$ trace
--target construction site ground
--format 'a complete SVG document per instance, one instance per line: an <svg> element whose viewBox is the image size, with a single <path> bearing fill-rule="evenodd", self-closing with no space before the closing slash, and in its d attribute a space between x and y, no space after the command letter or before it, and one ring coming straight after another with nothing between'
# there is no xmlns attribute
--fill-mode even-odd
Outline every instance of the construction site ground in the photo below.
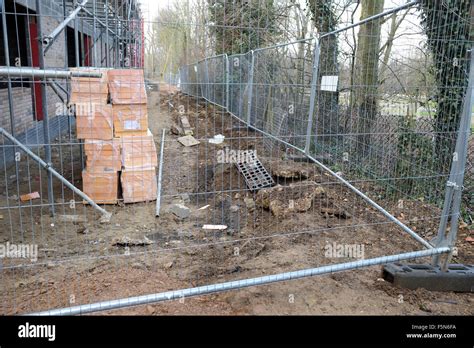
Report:
<svg viewBox="0 0 474 348"><path fill-rule="evenodd" d="M268 140L247 129L223 110L201 100L184 95L171 86L161 84L149 92L149 124L159 150L162 129L171 130L178 123L182 104L200 145L184 147L177 140L180 136L167 131L164 151L161 217L155 217L155 202L150 202L104 207L113 214L110 223L101 223L92 207L78 203L71 209L71 200L82 201L55 179L54 187L57 216L51 218L47 206L35 206L35 201L19 215L19 209L3 210L0 220L0 242L35 243L39 244L39 258L31 267L19 267L26 262L20 259L3 259L0 314L18 314L154 293L315 267L328 264L355 261L351 258L327 258L324 247L331 243L364 245L365 259L423 249L421 245L371 207L313 164L286 160L278 145L269 148ZM102 314L177 315L262 315L267 314L340 315L472 315L474 310L473 294L400 289L382 280L381 265L367 268L209 295L98 313ZM216 162L216 153L226 147L243 150L254 149L281 189L280 206L276 202L269 211L265 196L248 190L243 178L234 165ZM0 207L19 205L17 194L39 191L43 204L47 203L46 175L33 161L24 159L19 164L18 192L0 192ZM420 219L418 226L415 220L437 212L434 207L419 201L408 202L397 208L397 201L390 200L384 204L402 220L410 221L410 226L423 231L427 240L435 237L438 219ZM66 178L81 187L80 146L53 147L53 165L60 168ZM453 262L474 264L474 246L468 237L474 237L474 231L462 224L459 232L458 255ZM0 186L18 187L13 166L0 179ZM177 202L191 209L190 216L181 220L169 210ZM317 187L308 195L302 188L294 198L286 187L296 187L302 183ZM61 220L60 215L84 215L88 221L74 223ZM229 228L224 231L202 230L203 224L225 224ZM223 144L211 144L205 140L220 134L226 136ZM296 208L287 212L284 207L288 200L296 202Z"/></svg>

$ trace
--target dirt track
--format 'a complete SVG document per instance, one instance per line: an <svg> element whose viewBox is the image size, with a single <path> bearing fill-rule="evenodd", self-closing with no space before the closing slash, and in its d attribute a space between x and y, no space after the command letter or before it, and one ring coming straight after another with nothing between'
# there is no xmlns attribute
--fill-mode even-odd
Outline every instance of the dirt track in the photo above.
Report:
<svg viewBox="0 0 474 348"><path fill-rule="evenodd" d="M216 165L213 161L219 147L202 141L216 134L226 135L225 145L235 149L256 149L268 170L278 170L283 161L272 150L271 157L260 136L250 131L233 128L239 124L221 110L180 94L170 87L162 87L160 92L151 92L149 104L150 127L159 146L162 128L169 128L177 121L179 105L184 105L200 145L186 149L175 140L179 137L168 132L166 139L162 213L159 219L154 216L155 202L107 207L114 214L110 225L96 223L91 207L78 208L90 218L86 224L62 223L49 217L46 211L31 213L31 226L41 225L41 235L37 230L36 239L43 248L55 250L41 253L36 267L3 271L1 313L21 313L215 283L313 267L330 263L353 261L349 258L327 258L324 253L324 246L331 243L364 245L366 258L422 249L415 241L401 232L358 198L311 164L290 165L306 172L308 179L324 187L324 194L315 199L310 210L300 213L293 212L278 218L259 206L253 209L246 206L245 198L254 198L234 166ZM197 298L113 311L109 314L409 314L474 314L474 300L471 294L435 293L421 289L414 291L395 288L380 279L381 266L371 268L264 286ZM408 203L401 209L392 202L390 208L417 229L428 239L434 236L437 220L429 220L429 215L439 213L433 208L420 202ZM472 244L462 242L470 231L461 229L458 262L474 263ZM114 246L112 241L125 237L142 240L145 236L153 241L153 245L130 247L130 256L123 247ZM182 200L191 210L191 216L181 221L168 211L171 205ZM227 224L231 232L202 232L201 224ZM328 208L349 212L350 218L344 219L320 213ZM0 243L11 239L10 228L5 221ZM296 180L279 178L278 184L285 186ZM80 166L75 165L72 173L80 176ZM416 216L425 216L426 220L414 221ZM32 237L25 233L25 241ZM71 199L66 192L65 201Z"/></svg>

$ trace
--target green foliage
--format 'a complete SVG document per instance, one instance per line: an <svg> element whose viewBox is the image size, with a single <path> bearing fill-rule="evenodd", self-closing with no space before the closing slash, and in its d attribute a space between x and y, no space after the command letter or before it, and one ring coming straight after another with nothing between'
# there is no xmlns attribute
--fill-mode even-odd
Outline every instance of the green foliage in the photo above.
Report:
<svg viewBox="0 0 474 348"><path fill-rule="evenodd" d="M278 35L277 26L277 15L274 0L261 0L257 1L247 0L208 0L210 19L212 23L210 27L215 39L215 44L216 54L238 54L247 52L259 47L263 47L269 44L274 37Z"/></svg>
<svg viewBox="0 0 474 348"><path fill-rule="evenodd" d="M412 117L400 117L398 129L398 152L397 161L395 169L395 177L400 178L407 178L395 183L397 189L406 194L412 194L416 192L424 192L426 188L432 187L433 182L425 182L418 177L426 176L434 164L432 160L433 158L433 143L430 137L426 135L418 133L416 129L416 120Z"/></svg>
<svg viewBox="0 0 474 348"><path fill-rule="evenodd" d="M469 37L470 33L470 0L422 0L420 4L422 23L428 39L428 44L434 60L433 72L436 81L437 91L434 98L437 103L435 120L436 144L436 155L443 170L447 170L451 163L450 159L454 150L456 138L455 133L458 129L463 100L468 81L468 68L467 51L470 45Z"/></svg>
<svg viewBox="0 0 474 348"><path fill-rule="evenodd" d="M306 0L309 7L315 26L320 32L325 33L333 31L337 28L337 21L334 6L334 1L324 1Z"/></svg>

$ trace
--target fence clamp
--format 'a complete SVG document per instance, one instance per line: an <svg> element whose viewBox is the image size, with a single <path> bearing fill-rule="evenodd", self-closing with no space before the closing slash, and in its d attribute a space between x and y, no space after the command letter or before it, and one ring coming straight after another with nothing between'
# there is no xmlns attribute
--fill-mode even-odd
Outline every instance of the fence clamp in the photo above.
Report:
<svg viewBox="0 0 474 348"><path fill-rule="evenodd" d="M448 181L446 185L447 187L451 187L455 190L462 190L463 188L464 187L457 184L457 183L452 181Z"/></svg>

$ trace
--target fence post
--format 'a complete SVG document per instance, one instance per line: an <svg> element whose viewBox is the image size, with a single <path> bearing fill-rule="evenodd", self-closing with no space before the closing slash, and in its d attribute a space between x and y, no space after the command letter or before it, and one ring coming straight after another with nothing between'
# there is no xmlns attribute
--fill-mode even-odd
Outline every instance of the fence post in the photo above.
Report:
<svg viewBox="0 0 474 348"><path fill-rule="evenodd" d="M248 91L247 112L247 124L251 126L251 110L252 106L253 88L254 67L255 60L254 57L254 52L253 50L250 52L251 56L251 60L249 74L248 87Z"/></svg>
<svg viewBox="0 0 474 348"><path fill-rule="evenodd" d="M202 95L201 85L199 81L200 76L199 71L199 63L196 63L192 65L195 73L195 95L198 99L200 96L201 93Z"/></svg>
<svg viewBox="0 0 474 348"><path fill-rule="evenodd" d="M225 67L226 71L225 76L225 106L228 111L229 109L229 97L230 71L229 58L227 54L225 54Z"/></svg>
<svg viewBox="0 0 474 348"><path fill-rule="evenodd" d="M464 99L461 119L459 124L457 140L449 177L446 187L445 199L436 241L436 246L444 245L452 249L443 262L442 268L446 271L452 256L453 250L456 241L459 221L464 178L468 152L468 146L470 130L470 123L474 101L473 95L474 83L474 47L471 47L470 57L469 80ZM439 257L435 256L432 261L433 265L439 266ZM449 234L445 234L449 216L451 217Z"/></svg>
<svg viewBox="0 0 474 348"><path fill-rule="evenodd" d="M313 119L315 107L315 102L316 96L319 71L320 50L319 39L315 37L314 60L313 65L311 86L310 103L306 139L305 150L305 154L308 155L310 154L310 150L311 138L313 123Z"/></svg>
<svg viewBox="0 0 474 348"><path fill-rule="evenodd" d="M185 82L185 85L186 93L189 94L189 66L185 66L185 69L183 74Z"/></svg>
<svg viewBox="0 0 474 348"><path fill-rule="evenodd" d="M188 82L187 75L187 66L183 66L181 72L182 70L181 77L181 90L185 93L187 94L187 80Z"/></svg>
<svg viewBox="0 0 474 348"><path fill-rule="evenodd" d="M181 89L181 83L180 83L182 80L182 70L181 68L183 67L179 67L178 70L177 77L178 75L177 80L177 87Z"/></svg>
<svg viewBox="0 0 474 348"><path fill-rule="evenodd" d="M210 95L209 92L209 72L207 58L205 58L204 61L205 72L204 75L204 81L206 89L206 95L203 97L208 100L209 100Z"/></svg>

